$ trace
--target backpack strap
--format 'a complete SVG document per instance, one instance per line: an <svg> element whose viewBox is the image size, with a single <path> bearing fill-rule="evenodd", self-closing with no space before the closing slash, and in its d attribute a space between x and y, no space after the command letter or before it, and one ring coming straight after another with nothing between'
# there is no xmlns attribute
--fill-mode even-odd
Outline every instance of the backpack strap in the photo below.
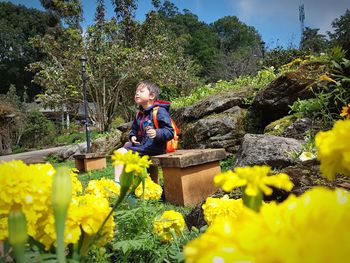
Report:
<svg viewBox="0 0 350 263"><path fill-rule="evenodd" d="M159 126L157 118L157 114L158 112L159 106L157 106L153 108L153 112L152 116L153 118L153 122L157 130L159 127ZM180 133L180 131L176 124L172 118L170 118L172 127L173 127L174 131L174 136L178 136Z"/></svg>
<svg viewBox="0 0 350 263"><path fill-rule="evenodd" d="M157 106L153 108L152 116L153 118L153 122L157 130L158 128L159 130L159 126L158 122L157 117L159 106Z"/></svg>

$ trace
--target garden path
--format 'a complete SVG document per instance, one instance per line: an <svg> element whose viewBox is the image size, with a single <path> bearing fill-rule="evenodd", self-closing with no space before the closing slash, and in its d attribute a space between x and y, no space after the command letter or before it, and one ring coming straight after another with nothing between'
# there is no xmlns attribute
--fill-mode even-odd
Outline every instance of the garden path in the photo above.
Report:
<svg viewBox="0 0 350 263"><path fill-rule="evenodd" d="M69 147L69 145L67 146L63 146L50 148L39 150L21 153L8 155L0 156L0 163L9 161L14 160L21 160L26 163L28 164L33 163L41 163L45 162L45 157L53 153L55 153L67 147Z"/></svg>

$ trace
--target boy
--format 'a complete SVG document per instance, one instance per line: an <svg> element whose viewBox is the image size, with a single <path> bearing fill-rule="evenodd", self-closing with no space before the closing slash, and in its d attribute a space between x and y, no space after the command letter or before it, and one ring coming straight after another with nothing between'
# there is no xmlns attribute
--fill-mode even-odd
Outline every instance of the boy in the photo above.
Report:
<svg viewBox="0 0 350 263"><path fill-rule="evenodd" d="M171 119L168 112L170 107L170 102L158 100L159 92L159 88L154 84L148 81L144 81L137 84L135 95L135 101L140 107L140 108L134 119L129 137L129 142L126 143L123 148L117 149L118 152L124 153L128 150L131 150L135 152L139 152L140 155L156 155L165 153L166 146L166 142L174 138L174 131L171 124ZM157 117L159 128L156 130L153 120L153 108L159 106ZM123 165L117 165L115 168L115 179L117 182L123 169Z"/></svg>

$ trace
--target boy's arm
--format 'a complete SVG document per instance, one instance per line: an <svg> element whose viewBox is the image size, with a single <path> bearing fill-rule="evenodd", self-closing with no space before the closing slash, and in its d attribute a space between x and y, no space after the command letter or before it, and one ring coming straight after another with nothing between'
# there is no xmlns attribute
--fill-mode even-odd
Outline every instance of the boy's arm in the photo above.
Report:
<svg viewBox="0 0 350 263"><path fill-rule="evenodd" d="M169 114L166 109L165 109L161 107L158 110L157 118L159 127L160 128L156 129L156 135L155 139L165 141L170 140L174 138L174 130L171 124L171 119Z"/></svg>

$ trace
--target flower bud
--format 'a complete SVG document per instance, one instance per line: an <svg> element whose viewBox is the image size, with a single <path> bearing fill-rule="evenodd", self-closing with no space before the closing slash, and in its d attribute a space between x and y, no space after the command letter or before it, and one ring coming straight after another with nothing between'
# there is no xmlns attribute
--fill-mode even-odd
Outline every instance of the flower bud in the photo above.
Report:
<svg viewBox="0 0 350 263"><path fill-rule="evenodd" d="M27 238L27 228L25 216L22 212L21 210L15 210L10 212L8 219L9 243L13 246L13 247L15 254L15 255L17 262L25 262L24 257L25 245Z"/></svg>
<svg viewBox="0 0 350 263"><path fill-rule="evenodd" d="M70 172L69 168L65 167L59 167L56 172L56 174L53 179L52 190L52 201L53 209L58 212L59 211L65 211L68 207L71 201L72 193L72 184L71 179Z"/></svg>
<svg viewBox="0 0 350 263"><path fill-rule="evenodd" d="M8 221L9 241L12 245L16 245L25 243L27 238L27 229L25 215L23 214L21 210L14 210L16 211L11 211L9 214Z"/></svg>
<svg viewBox="0 0 350 263"><path fill-rule="evenodd" d="M57 240L57 258L59 263L63 263L67 261L65 260L64 245L64 238L65 222L68 209L72 196L72 182L70 173L70 169L66 167L61 167L57 169L57 170L53 180L52 189L52 204L54 212L55 218L55 225Z"/></svg>

